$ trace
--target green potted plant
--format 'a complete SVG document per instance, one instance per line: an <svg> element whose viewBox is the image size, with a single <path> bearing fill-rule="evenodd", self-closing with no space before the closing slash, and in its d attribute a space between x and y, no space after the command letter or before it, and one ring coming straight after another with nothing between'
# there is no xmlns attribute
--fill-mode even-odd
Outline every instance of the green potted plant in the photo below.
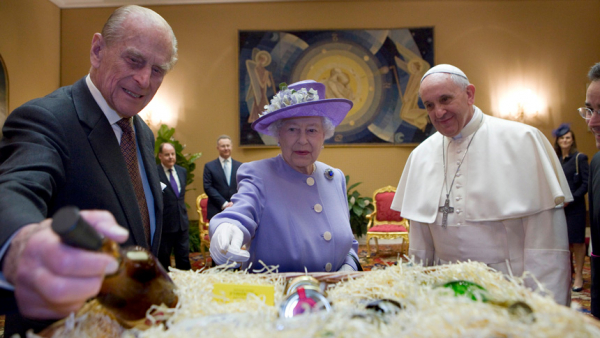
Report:
<svg viewBox="0 0 600 338"><path fill-rule="evenodd" d="M354 189L363 182L358 182L348 187L347 190L348 205L350 214L350 223L352 230L356 237L360 237L366 234L368 221L366 216L374 211L371 197L362 197L358 191ZM347 187L349 183L349 175L345 175Z"/></svg>

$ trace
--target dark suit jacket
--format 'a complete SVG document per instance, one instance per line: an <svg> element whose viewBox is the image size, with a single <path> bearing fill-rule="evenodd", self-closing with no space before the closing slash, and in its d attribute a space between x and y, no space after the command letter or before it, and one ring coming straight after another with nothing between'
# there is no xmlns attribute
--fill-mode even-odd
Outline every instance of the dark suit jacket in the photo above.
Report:
<svg viewBox="0 0 600 338"><path fill-rule="evenodd" d="M163 201L164 205L163 212L163 233L170 233L188 230L189 226L189 222L185 202L186 176L186 170L182 167L178 165L174 165L174 170L179 180L181 187L179 198L175 193L166 174L162 165L158 163L157 168L160 181L167 185L163 190Z"/></svg>
<svg viewBox="0 0 600 338"><path fill-rule="evenodd" d="M577 153L568 156L565 158L559 157L565 175L574 199L574 201L568 204L564 209L568 226L571 227L576 223L585 231L586 215L587 210L586 209L585 194L587 194L588 190L589 167L587 154ZM578 182L576 182L577 170L578 172ZM572 217L577 215L577 217Z"/></svg>
<svg viewBox="0 0 600 338"><path fill-rule="evenodd" d="M52 215L60 208L67 205L73 205L83 209L101 209L110 211L118 223L129 230L130 234L126 244L147 247L141 218L134 191L118 141L108 121L92 96L83 77L72 86L63 87L43 98L33 100L14 110L8 117L3 128L3 138L0 142L0 246L5 244L11 235L24 225L39 222ZM156 227L151 250L156 255L158 251L162 227L162 196L154 155L154 135L142 119L136 116L134 120L137 142L154 199Z"/></svg>
<svg viewBox="0 0 600 338"><path fill-rule="evenodd" d="M593 156L590 166L589 187L588 201L589 206L590 228L592 249L593 251L590 257L591 265L591 278L592 282L591 289L591 312L596 318L600 318L600 151Z"/></svg>
<svg viewBox="0 0 600 338"><path fill-rule="evenodd" d="M236 176L238 168L242 163L233 159L232 159L232 168L231 172L230 185L227 185L226 178L222 166L218 158L205 164L203 178L204 190L208 197L207 217L210 219L218 213L222 211L221 206L227 201L231 201L231 196L237 192L237 185Z"/></svg>

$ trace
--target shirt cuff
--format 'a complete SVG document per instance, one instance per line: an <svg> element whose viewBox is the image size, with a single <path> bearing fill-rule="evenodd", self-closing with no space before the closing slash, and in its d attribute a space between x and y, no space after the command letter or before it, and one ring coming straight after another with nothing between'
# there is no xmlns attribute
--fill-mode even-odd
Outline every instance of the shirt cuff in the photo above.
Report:
<svg viewBox="0 0 600 338"><path fill-rule="evenodd" d="M226 202L222 205L221 209L224 210L227 205L229 202L230 201L224 201Z"/></svg>

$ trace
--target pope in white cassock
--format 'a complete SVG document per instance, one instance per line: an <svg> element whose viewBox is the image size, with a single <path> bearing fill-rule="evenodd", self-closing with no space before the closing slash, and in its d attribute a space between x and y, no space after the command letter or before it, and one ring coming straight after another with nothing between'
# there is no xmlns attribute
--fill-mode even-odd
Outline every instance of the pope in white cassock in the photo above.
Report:
<svg viewBox="0 0 600 338"><path fill-rule="evenodd" d="M480 261L501 272L519 277L526 271L532 273L545 289L550 291L559 304L570 305L570 261L566 221L562 204L573 199L560 163L550 143L540 131L531 126L486 115L474 105L475 88L460 69L450 65L439 65L430 69L422 78L419 93L431 120L438 132L420 144L410 155L400 180L392 207L411 221L409 255L426 265L436 265L465 260ZM535 289L538 285L529 277L526 284Z"/></svg>

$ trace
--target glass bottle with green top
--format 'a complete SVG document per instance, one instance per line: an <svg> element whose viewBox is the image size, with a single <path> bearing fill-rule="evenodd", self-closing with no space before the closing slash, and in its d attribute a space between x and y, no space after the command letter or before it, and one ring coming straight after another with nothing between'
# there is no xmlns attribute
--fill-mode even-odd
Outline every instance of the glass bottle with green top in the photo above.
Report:
<svg viewBox="0 0 600 338"><path fill-rule="evenodd" d="M475 301L479 301L506 308L509 314L524 322L528 322L529 323L535 321L532 308L526 303L522 301L501 301L493 299L485 288L480 285L473 282L462 280L454 280L440 285L440 287L451 289L453 292L455 297L462 296L468 297Z"/></svg>

